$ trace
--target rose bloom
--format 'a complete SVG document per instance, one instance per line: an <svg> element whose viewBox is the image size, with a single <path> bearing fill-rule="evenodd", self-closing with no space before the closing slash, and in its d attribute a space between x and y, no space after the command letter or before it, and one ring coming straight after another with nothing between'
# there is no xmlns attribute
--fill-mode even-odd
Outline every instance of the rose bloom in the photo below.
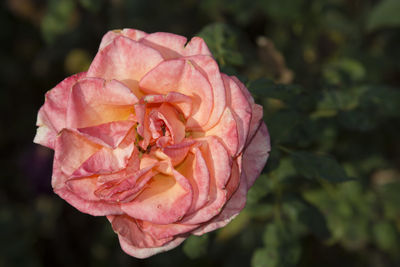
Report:
<svg viewBox="0 0 400 267"><path fill-rule="evenodd" d="M38 129L34 142L55 150L52 180L52 186L55 193L82 212L97 216L106 216L118 236L122 249L127 253L138 258L144 258L176 247L192 234L200 235L224 226L234 218L245 206L247 192L261 172L268 157L270 146L267 128L262 120L263 108L256 104L245 86L235 77L221 73L205 42L196 36L188 44L185 37L169 33L158 32L150 34L134 29L109 31L103 38L97 54L87 71L68 77L47 93L44 104L39 111L37 121Z"/></svg>

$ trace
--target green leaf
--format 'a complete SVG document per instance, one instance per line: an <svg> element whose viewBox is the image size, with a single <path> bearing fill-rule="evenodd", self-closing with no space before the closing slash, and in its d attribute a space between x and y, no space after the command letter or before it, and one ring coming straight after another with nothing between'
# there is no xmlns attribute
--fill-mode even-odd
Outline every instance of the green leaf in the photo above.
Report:
<svg viewBox="0 0 400 267"><path fill-rule="evenodd" d="M47 11L41 22L41 30L44 38L48 43L52 43L58 36L64 33L72 28L74 21L72 14L75 10L76 6L75 2L71 0L61 0L57 1L55 0L51 0Z"/></svg>
<svg viewBox="0 0 400 267"><path fill-rule="evenodd" d="M260 248L262 249L257 249L254 253L252 259L252 267L278 267L279 265L279 260L278 251L274 249L268 248Z"/></svg>
<svg viewBox="0 0 400 267"><path fill-rule="evenodd" d="M400 27L400 1L396 0L384 0L375 6L370 15L367 22L367 31L372 31L384 27Z"/></svg>
<svg viewBox="0 0 400 267"><path fill-rule="evenodd" d="M207 44L213 55L221 66L225 66L226 64L235 66L239 66L243 64L243 59L242 55L239 50L238 37L238 33L229 26L225 24L221 23L214 23L203 28L197 35L200 37L202 37Z"/></svg>
<svg viewBox="0 0 400 267"><path fill-rule="evenodd" d="M79 0L80 3L83 7L91 12L96 13L100 10L104 3L104 0Z"/></svg>
<svg viewBox="0 0 400 267"><path fill-rule="evenodd" d="M256 251L256 252L253 256L253 266L275 266L279 267L283 266L287 267L291 266L295 266L299 259L301 254L301 247L299 242L298 233L294 231L292 225L274 223L266 225L265 231L263 235L263 240L265 245L264 249Z"/></svg>
<svg viewBox="0 0 400 267"><path fill-rule="evenodd" d="M278 84L274 83L271 79L261 78L251 82L248 87L251 93L258 97L266 97L279 99L285 101L291 99L303 91L298 86Z"/></svg>
<svg viewBox="0 0 400 267"><path fill-rule="evenodd" d="M291 154L294 166L298 172L298 173L307 178L312 179L322 178L330 182L342 182L351 180L347 175L345 171L338 163L335 159L329 156L313 154L313 153L303 151L299 151Z"/></svg>
<svg viewBox="0 0 400 267"><path fill-rule="evenodd" d="M255 204L262 198L267 195L271 191L270 184L271 183L269 179L266 174L262 174L255 182L253 186L249 189L247 197L247 205L251 205Z"/></svg>
<svg viewBox="0 0 400 267"><path fill-rule="evenodd" d="M205 255L206 254L208 245L209 239L208 235L197 236L191 235L185 242L183 246L183 250L186 255L191 259L196 259Z"/></svg>
<svg viewBox="0 0 400 267"><path fill-rule="evenodd" d="M330 84L341 84L345 82L351 83L363 80L365 76L366 72L364 67L361 63L354 59L348 58L341 58L332 62L331 62L324 67L323 72L323 76L326 82Z"/></svg>
<svg viewBox="0 0 400 267"><path fill-rule="evenodd" d="M387 221L382 221L373 225L373 233L375 242L379 248L380 248L385 251L390 252L394 251L394 252L398 251L399 245L399 240L397 231L395 226L391 223Z"/></svg>

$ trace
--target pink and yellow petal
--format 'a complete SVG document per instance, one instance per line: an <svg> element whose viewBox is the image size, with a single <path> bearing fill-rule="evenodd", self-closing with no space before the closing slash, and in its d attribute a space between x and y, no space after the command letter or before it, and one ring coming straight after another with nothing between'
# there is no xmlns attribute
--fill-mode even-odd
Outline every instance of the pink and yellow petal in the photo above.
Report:
<svg viewBox="0 0 400 267"><path fill-rule="evenodd" d="M133 200L129 203L122 204L122 210L130 216L139 219L158 224L166 224L173 223L181 219L190 207L193 195L191 186L187 179L177 172L173 171L174 176L169 176L162 174L158 174L150 180L147 187Z"/></svg>
<svg viewBox="0 0 400 267"><path fill-rule="evenodd" d="M87 76L90 77L99 77L108 80L115 79L124 83L135 92L137 92L137 83L144 75L161 62L163 61L161 54L156 50L122 35L113 38L112 42L99 51L90 66Z"/></svg>

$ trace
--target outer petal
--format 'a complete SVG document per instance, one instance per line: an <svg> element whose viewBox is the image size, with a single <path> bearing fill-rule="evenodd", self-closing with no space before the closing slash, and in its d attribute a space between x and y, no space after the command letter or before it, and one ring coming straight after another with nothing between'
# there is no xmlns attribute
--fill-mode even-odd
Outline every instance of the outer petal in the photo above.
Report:
<svg viewBox="0 0 400 267"><path fill-rule="evenodd" d="M213 56L212 55L206 44L202 38L198 37L193 37L190 41L186 46L184 51L184 55L186 56L201 55Z"/></svg>
<svg viewBox="0 0 400 267"><path fill-rule="evenodd" d="M268 158L270 150L270 139L268 131L264 122L261 125L245 150L243 156L243 171L245 172L247 179L247 187L250 188L254 183L260 174Z"/></svg>
<svg viewBox="0 0 400 267"><path fill-rule="evenodd" d="M246 146L248 146L250 142L256 133L263 121L262 122L263 112L263 107L257 104L254 104L252 107L252 117L250 123L250 127L246 142Z"/></svg>
<svg viewBox="0 0 400 267"><path fill-rule="evenodd" d="M148 35L140 41L142 43L153 48L160 52L162 56L166 59L171 59L181 57L183 53L184 47L187 41L185 37L178 35L170 33L161 32L157 32Z"/></svg>
<svg viewBox="0 0 400 267"><path fill-rule="evenodd" d="M122 204L122 210L132 217L158 224L167 224L175 222L182 218L189 208L192 201L192 190L190 184L187 179L177 172L173 170L174 177L161 174L154 176L150 182L148 187L143 190L135 199L128 203Z"/></svg>
<svg viewBox="0 0 400 267"><path fill-rule="evenodd" d="M54 149L57 132L53 127L49 120L44 112L43 107L41 107L38 113L38 115L36 125L39 126L37 130L36 134L34 138L34 143L40 144L49 148Z"/></svg>
<svg viewBox="0 0 400 267"><path fill-rule="evenodd" d="M173 91L177 91L181 93L192 97L193 105L192 115L188 119L186 126L190 128L198 128L204 126L207 122L211 113L213 104L213 93L210 84L206 78L190 61L181 59L169 60L163 62L144 76L139 84L140 87L144 92L154 94L166 94Z"/></svg>
<svg viewBox="0 0 400 267"><path fill-rule="evenodd" d="M139 248L147 248L163 246L167 242L172 240L172 238L157 239L153 237L145 232L138 226L138 222L135 219L125 215L121 216L109 216L107 217L110 221L112 225L113 229L119 236L121 238L127 243L132 246Z"/></svg>
<svg viewBox="0 0 400 267"><path fill-rule="evenodd" d="M99 50L103 49L105 47L111 43L114 39L121 35L127 37L132 40L137 41L138 41L147 35L148 34L144 32L139 30L133 29L125 29L121 30L115 30L107 32L103 37L100 45Z"/></svg>
<svg viewBox="0 0 400 267"><path fill-rule="evenodd" d="M168 225L153 224L145 221L141 221L141 223L139 223L140 228L154 237L158 239L162 239L172 237L190 232L191 231L198 227L198 225L193 225L177 224L166 224Z"/></svg>
<svg viewBox="0 0 400 267"><path fill-rule="evenodd" d="M156 254L163 252L168 251L180 245L187 237L178 237L165 244L162 246L158 247L146 248L142 248L136 247L132 245L126 240L120 236L119 237L119 241L122 249L128 254L134 257L142 259L147 258Z"/></svg>
<svg viewBox="0 0 400 267"><path fill-rule="evenodd" d="M247 187L245 174L243 172L240 179L241 181L239 187L235 192L227 203L222 210L220 214L215 217L207 223L192 232L196 235L201 235L214 230L225 226L238 215L241 210L245 207L248 187Z"/></svg>
<svg viewBox="0 0 400 267"><path fill-rule="evenodd" d="M75 83L86 76L86 72L82 72L69 77L65 79L61 82L55 87L51 90L46 93L45 102L41 108L38 113L37 124L38 128L37 133L34 140L35 143L41 144L50 148L54 148L54 144L57 133L62 129L66 127L66 111L69 99L70 90Z"/></svg>
<svg viewBox="0 0 400 267"><path fill-rule="evenodd" d="M72 175L74 171L80 167L84 162L102 148L101 146L86 139L73 130L65 129L61 131L61 132L56 142L54 160L60 168L63 173L68 176ZM64 186L65 181L59 180L57 176L53 175L52 184L54 189Z"/></svg>
<svg viewBox="0 0 400 267"><path fill-rule="evenodd" d="M161 54L156 50L145 45L130 39L121 35L117 37L108 45L98 52L98 53L91 64L87 74L88 77L99 77L108 80L115 79L124 83L130 87L134 91L136 95L140 94L137 89L137 82L150 70L163 61Z"/></svg>
<svg viewBox="0 0 400 267"><path fill-rule="evenodd" d="M227 75L223 74L222 76L225 84L227 100L227 104L231 109L237 125L238 145L237 154L241 153L246 143L247 137L249 133L251 117L252 117L252 110L251 101L253 100L248 98L249 96L243 93L243 92L235 81Z"/></svg>
<svg viewBox="0 0 400 267"><path fill-rule="evenodd" d="M73 128L83 128L115 121L126 120L133 111L133 106L138 100L134 94L125 86L121 83L115 80L107 82L105 80L98 78L87 78L75 84L72 89L71 92L69 104L67 110L67 126Z"/></svg>
<svg viewBox="0 0 400 267"><path fill-rule="evenodd" d="M60 182L62 181L66 181L67 177L62 171L57 161L54 161L53 170L53 181L56 180L60 181L59 185L61 186L54 187L54 192L70 204L76 208L80 211L94 216L114 215L123 213L118 204L107 203L102 201L93 201L81 198L80 196L71 191L65 184Z"/></svg>

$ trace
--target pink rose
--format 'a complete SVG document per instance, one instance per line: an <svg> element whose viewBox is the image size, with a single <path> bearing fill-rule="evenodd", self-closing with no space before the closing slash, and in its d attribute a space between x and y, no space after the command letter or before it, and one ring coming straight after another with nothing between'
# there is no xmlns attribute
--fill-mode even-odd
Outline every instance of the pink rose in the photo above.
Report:
<svg viewBox="0 0 400 267"><path fill-rule="evenodd" d="M161 32L149 34L133 29L109 31L103 38L99 50L88 71L68 77L47 93L45 102L39 111L37 123L39 127L34 142L55 149L52 183L55 193L82 212L97 216L107 216L119 238L122 249L133 257L143 258L174 248L184 241L190 234L200 235L224 226L236 216L245 206L247 192L265 165L270 148L268 130L262 120L263 108L256 104L245 86L235 77L222 74L202 38L194 37L188 44L185 37Z"/></svg>

